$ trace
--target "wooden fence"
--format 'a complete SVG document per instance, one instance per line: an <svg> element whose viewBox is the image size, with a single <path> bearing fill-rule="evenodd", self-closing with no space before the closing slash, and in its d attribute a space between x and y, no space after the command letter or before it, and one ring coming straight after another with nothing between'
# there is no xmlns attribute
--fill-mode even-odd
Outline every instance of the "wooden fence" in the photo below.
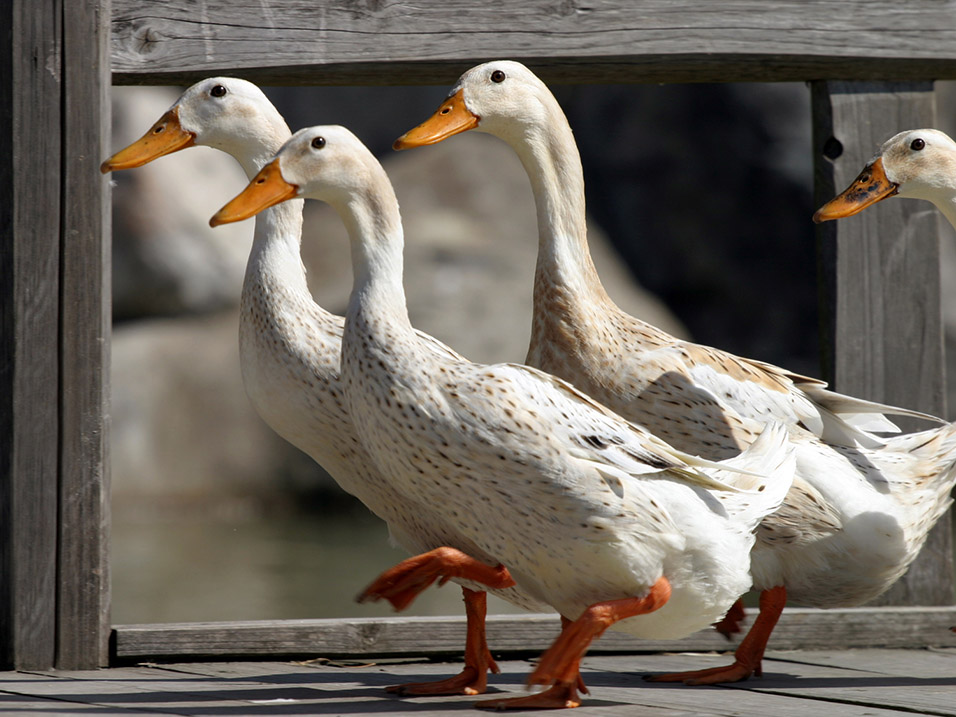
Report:
<svg viewBox="0 0 956 717"><path fill-rule="evenodd" d="M585 82L810 81L812 88L816 192L821 201L848 183L882 140L900 129L935 125L934 79L956 79L956 1L770 0L526 0L519 3L448 0L407 3L384 0L163 0L0 0L0 287L0 668L80 668L106 664L109 659L109 488L110 196L97 164L109 154L110 84L185 84L221 72L265 84L447 84L478 61L506 57L524 61L550 83ZM823 373L840 391L936 413L945 411L939 288L937 218L923 207L892 200L852 222L828 223L819 229L825 351ZM895 605L951 605L953 580L949 522L943 520L914 568L887 599ZM904 614L885 607L888 625ZM926 632L914 630L913 645L926 640ZM847 640L841 631L831 631L835 645Z"/></svg>

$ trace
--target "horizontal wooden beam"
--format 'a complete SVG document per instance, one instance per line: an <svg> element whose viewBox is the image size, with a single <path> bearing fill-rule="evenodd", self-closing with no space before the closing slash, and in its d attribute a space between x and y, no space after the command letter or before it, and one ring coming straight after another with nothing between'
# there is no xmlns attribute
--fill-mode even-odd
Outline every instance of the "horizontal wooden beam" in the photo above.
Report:
<svg viewBox="0 0 956 717"><path fill-rule="evenodd" d="M412 655L460 654L464 648L465 620L457 617L372 619L374 618L129 625L114 627L112 657L115 662L268 656L382 657ZM836 610L786 609L771 638L770 649L798 649L956 647L956 635L948 629L956 623L956 607L920 608L861 608ZM487 622L488 643L494 653L539 653L549 646L558 633L559 623L557 615L491 615ZM734 644L712 630L705 630L680 640L640 640L610 630L592 648L592 652L722 651L734 648Z"/></svg>
<svg viewBox="0 0 956 717"><path fill-rule="evenodd" d="M111 57L114 84L187 84L214 74L239 75L264 85L448 84L470 65L496 58L518 59L533 67L546 82L665 82L956 79L956 16L950 4L931 0L772 0L744 0L716 3L706 0L563 0L525 0L519 3L478 3L473 0L409 3L386 0L273 0L267 3L256 0L165 0L161 3L112 0Z"/></svg>

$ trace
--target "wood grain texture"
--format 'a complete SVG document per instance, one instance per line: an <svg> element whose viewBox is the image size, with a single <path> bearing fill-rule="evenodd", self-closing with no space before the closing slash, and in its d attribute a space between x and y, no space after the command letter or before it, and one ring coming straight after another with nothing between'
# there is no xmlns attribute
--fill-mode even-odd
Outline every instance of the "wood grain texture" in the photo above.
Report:
<svg viewBox="0 0 956 717"><path fill-rule="evenodd" d="M519 3L477 3L470 0L412 3L389 0L271 0L208 0L199 6L190 0L143 3L138 0L114 0L111 53L114 84L186 84L217 73L238 74L261 84L448 84L469 66L488 59L507 58L525 61L547 82L621 82L802 81L812 79L936 79L956 77L956 5L950 0L872 1L776 0L770 8L761 0L714 3L703 0L593 0L531 0Z"/></svg>
<svg viewBox="0 0 956 717"><path fill-rule="evenodd" d="M61 56L60 51L62 2L37 3L28 0L6 0L0 4L0 22L7 40L0 44L0 236L0 526L0 667L52 667L55 647L58 424L58 354L60 182Z"/></svg>
<svg viewBox="0 0 956 717"><path fill-rule="evenodd" d="M869 399L945 416L945 383L940 295L938 212L929 204L903 200L884 201L854 217L818 226L821 269L821 319L823 324L824 374L836 390ZM935 101L931 83L912 84L823 82L813 83L815 180L817 206L848 186L885 140L902 129L935 126ZM930 534L922 553L904 578L874 604L938 605L954 603L951 522L947 513Z"/></svg>
<svg viewBox="0 0 956 717"><path fill-rule="evenodd" d="M63 127L63 230L61 286L61 470L59 512L57 668L64 669L92 668L108 663L109 628L109 489L107 424L109 387L110 292L110 211L108 181L99 171L99 161L109 154L109 0L72 0L64 6L64 105L75 110Z"/></svg>
<svg viewBox="0 0 956 717"><path fill-rule="evenodd" d="M337 657L460 654L464 647L465 618L443 617L439 618L415 618L265 621L115 626L113 638L113 658L117 661L188 658L201 656L223 658L303 655ZM851 647L905 647L956 646L956 636L948 629L956 623L956 608L859 608L827 611L804 609L786 609L771 639L770 649L837 649ZM522 616L490 616L487 625L488 643L495 654L535 654L547 648L558 634L558 617L549 615ZM639 640L610 630L592 648L590 652L725 651L734 645L711 629L680 640Z"/></svg>
<svg viewBox="0 0 956 717"><path fill-rule="evenodd" d="M385 687L406 682L442 679L459 670L460 656L447 661L377 660L296 662L224 661L163 663L92 671L44 671L0 674L0 696L6 708L25 714L83 714L320 715L362 717L387 714L426 717L451 717L474 713L474 704L487 698L470 695L402 697L387 693ZM744 715L855 717L899 717L904 714L956 715L956 685L951 678L952 658L936 650L883 650L885 660L902 666L899 676L842 662L844 652L830 653L833 662L825 665L805 660L803 652L770 653L764 661L763 677L716 688L645 682L642 678L649 673L714 667L728 663L728 655L676 654L588 655L581 664L583 680L590 690L577 714L611 717L737 717ZM489 675L487 697L520 696L531 667L529 660L498 660L501 674ZM538 715L538 711L526 710L511 714Z"/></svg>

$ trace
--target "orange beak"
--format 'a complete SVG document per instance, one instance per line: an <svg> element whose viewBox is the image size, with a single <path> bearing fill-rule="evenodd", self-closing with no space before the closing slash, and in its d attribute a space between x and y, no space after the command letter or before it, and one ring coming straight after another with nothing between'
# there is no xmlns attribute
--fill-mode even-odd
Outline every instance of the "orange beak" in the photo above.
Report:
<svg viewBox="0 0 956 717"><path fill-rule="evenodd" d="M178 115L178 109L174 107L163 115L141 138L102 163L100 169L103 174L113 171L140 167L155 159L193 145L195 138L194 134L185 130L181 127Z"/></svg>
<svg viewBox="0 0 956 717"><path fill-rule="evenodd" d="M437 143L453 135L478 127L479 119L464 105L463 90L459 90L445 101L431 117L421 124L403 135L393 143L393 149L399 150Z"/></svg>
<svg viewBox="0 0 956 717"><path fill-rule="evenodd" d="M887 179L881 157L865 168L846 190L819 209L813 216L813 221L817 223L851 216L884 199L895 195L898 191L898 185Z"/></svg>
<svg viewBox="0 0 956 717"><path fill-rule="evenodd" d="M282 177L278 159L274 159L262 168L243 191L218 211L209 221L210 226L215 227L220 225L244 220L253 216L270 207L298 196L298 187L289 183Z"/></svg>

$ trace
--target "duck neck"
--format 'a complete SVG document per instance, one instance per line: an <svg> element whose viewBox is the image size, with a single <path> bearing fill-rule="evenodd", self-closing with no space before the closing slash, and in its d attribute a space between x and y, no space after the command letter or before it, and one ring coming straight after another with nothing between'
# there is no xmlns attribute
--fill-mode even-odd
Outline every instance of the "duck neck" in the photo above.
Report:
<svg viewBox="0 0 956 717"><path fill-rule="evenodd" d="M347 318L346 333L352 327L360 325L373 332L379 329L394 337L396 331L412 331L403 286L403 233L397 199L384 171L376 165L376 171L371 172L372 184L363 192L354 192L340 201L330 201L344 222L350 239L354 281Z"/></svg>
<svg viewBox="0 0 956 717"><path fill-rule="evenodd" d="M951 225L956 229L956 187L948 191L944 196L935 203L937 207Z"/></svg>
<svg viewBox="0 0 956 717"><path fill-rule="evenodd" d="M246 269L243 295L253 290L275 297L277 291L292 292L313 303L307 284L305 269L301 259L302 212L304 201L296 198L259 213L256 218L253 243ZM250 181L266 163L271 160L292 133L277 112L275 117L259 126L254 138L239 148L226 148L240 163Z"/></svg>
<svg viewBox="0 0 956 717"><path fill-rule="evenodd" d="M295 293L307 298L312 302L306 279L306 271L301 259L301 240L303 199L294 199L280 204L257 214L252 248L246 270L245 291L264 291L270 296L275 296L277 291Z"/></svg>
<svg viewBox="0 0 956 717"><path fill-rule="evenodd" d="M526 131L522 139L513 145L530 179L535 202L539 237L534 293L535 311L539 313L549 295L553 301L557 290L561 301L573 305L610 303L594 266L588 246L583 171L572 131L556 101L549 112L550 122L532 124Z"/></svg>

